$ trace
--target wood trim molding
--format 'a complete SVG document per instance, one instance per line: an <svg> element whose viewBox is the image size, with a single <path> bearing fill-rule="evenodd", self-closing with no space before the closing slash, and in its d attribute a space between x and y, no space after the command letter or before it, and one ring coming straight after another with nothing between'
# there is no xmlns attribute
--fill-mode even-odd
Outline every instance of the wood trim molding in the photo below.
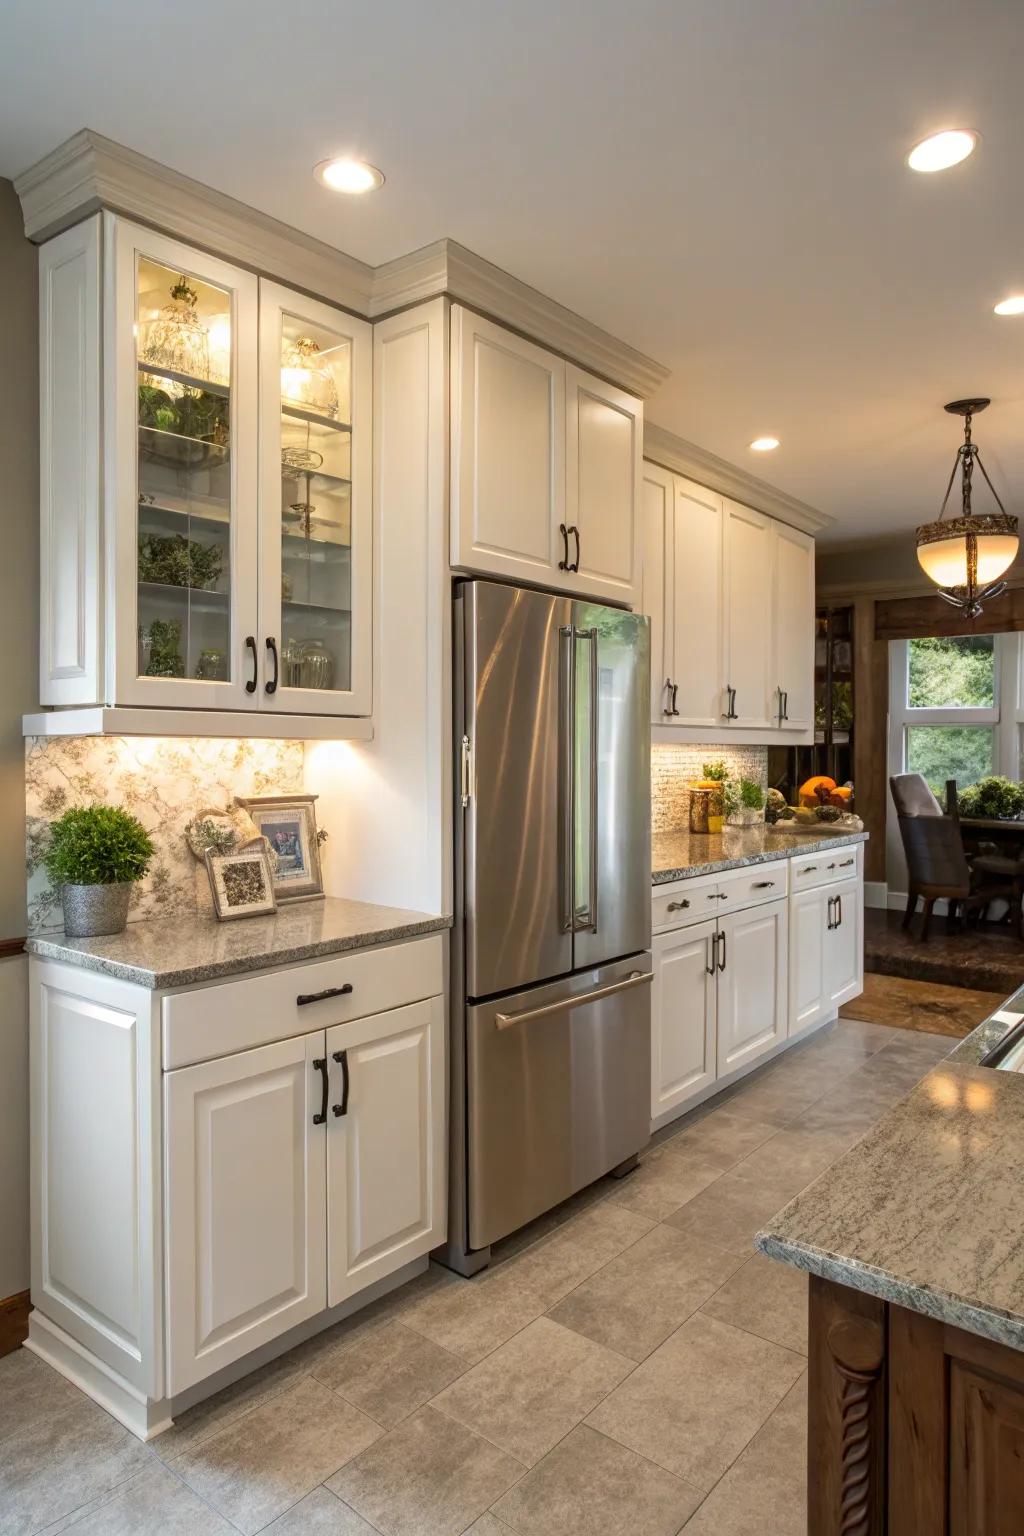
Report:
<svg viewBox="0 0 1024 1536"><path fill-rule="evenodd" d="M23 953L26 941L26 937L22 937L0 940L0 959L9 958ZM0 1302L0 1308L7 1303Z"/></svg>
<svg viewBox="0 0 1024 1536"><path fill-rule="evenodd" d="M15 179L28 238L39 244L102 208L121 214L373 320L442 294L464 302L645 399L668 377L669 369L451 239L444 239L375 268L199 182L85 128Z"/></svg>
<svg viewBox="0 0 1024 1536"><path fill-rule="evenodd" d="M1000 596L987 600L982 615L977 619L968 619L944 601L933 591L927 595L902 598L878 599L875 603L875 637L883 641L923 637L980 635L1024 631L1024 587L1013 587Z"/></svg>
<svg viewBox="0 0 1024 1536"><path fill-rule="evenodd" d="M794 498L704 449L647 420L644 429L644 457L671 471L685 476L712 490L748 505L791 526L813 535L834 523L834 518Z"/></svg>
<svg viewBox="0 0 1024 1536"><path fill-rule="evenodd" d="M811 1275L810 1282L809 1392L813 1411L809 1434L808 1528L818 1536L877 1536L885 1530L887 1413L886 1408L886 1303Z"/></svg>

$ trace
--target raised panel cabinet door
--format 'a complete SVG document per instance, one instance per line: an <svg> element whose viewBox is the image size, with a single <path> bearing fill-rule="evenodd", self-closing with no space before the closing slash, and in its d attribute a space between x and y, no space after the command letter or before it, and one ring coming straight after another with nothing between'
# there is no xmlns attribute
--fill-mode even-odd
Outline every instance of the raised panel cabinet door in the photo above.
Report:
<svg viewBox="0 0 1024 1536"><path fill-rule="evenodd" d="M104 314L104 408L107 631L107 704L255 710L253 646L257 633L258 531L258 403L257 399L258 279L249 273L166 236L104 214L108 304Z"/></svg>
<svg viewBox="0 0 1024 1536"><path fill-rule="evenodd" d="M652 946L654 977L652 988L652 1081L651 1116L654 1122L712 1084L716 1077L716 951L717 925L713 919L654 939Z"/></svg>
<svg viewBox="0 0 1024 1536"><path fill-rule="evenodd" d="M144 1394L159 1397L159 1245L152 1186L158 1175L158 1081L151 992L108 978L86 978L80 987L71 967L31 961L31 1060L32 1304Z"/></svg>
<svg viewBox="0 0 1024 1536"><path fill-rule="evenodd" d="M788 1034L793 1037L828 1014L828 984L826 970L826 942L830 898L834 893L829 887L818 887L794 892L790 898L789 921L789 1001Z"/></svg>
<svg viewBox="0 0 1024 1536"><path fill-rule="evenodd" d="M723 548L724 498L688 480L674 476L674 522L672 548L673 635L672 684L677 687L673 707L678 710L671 723L680 726L722 727L725 695L723 684Z"/></svg>
<svg viewBox="0 0 1024 1536"><path fill-rule="evenodd" d="M643 461L641 512L642 544L641 580L639 608L650 620L651 686L651 720L653 725L673 724L672 705L673 627L672 566L674 476L659 466Z"/></svg>
<svg viewBox="0 0 1024 1536"><path fill-rule="evenodd" d="M255 697L261 709L286 713L368 716L372 701L372 326L335 308L260 279L260 545L258 653L261 671Z"/></svg>
<svg viewBox="0 0 1024 1536"><path fill-rule="evenodd" d="M326 1302L326 1134L323 1120L325 1055L324 1032L317 1032L167 1073L164 1078L168 1397L176 1394L324 1309Z"/></svg>
<svg viewBox="0 0 1024 1536"><path fill-rule="evenodd" d="M579 594L636 606L639 594L641 478L643 409L641 400L569 364L566 368L566 481L565 518L569 531L572 569L563 583Z"/></svg>
<svg viewBox="0 0 1024 1536"><path fill-rule="evenodd" d="M331 1080L327 1164L328 1249L328 1303L331 1307L435 1248L446 1236L443 1002L437 997L327 1030L327 1051Z"/></svg>
<svg viewBox="0 0 1024 1536"><path fill-rule="evenodd" d="M719 1078L753 1062L787 1037L788 901L784 899L743 912L727 915L719 920L717 1069Z"/></svg>
<svg viewBox="0 0 1024 1536"><path fill-rule="evenodd" d="M1019 1381L998 1378L954 1356L949 1362L949 1536L1018 1536L1024 1527L1024 1385Z"/></svg>
<svg viewBox="0 0 1024 1536"><path fill-rule="evenodd" d="M849 881L834 887L833 926L826 932L826 985L827 1011L831 1016L843 1004L860 995L863 990L863 882L859 879L855 882Z"/></svg>
<svg viewBox="0 0 1024 1536"><path fill-rule="evenodd" d="M726 499L724 517L725 624L724 673L719 723L738 728L763 728L773 723L772 641L774 537L771 519L741 504Z"/></svg>
<svg viewBox="0 0 1024 1536"><path fill-rule="evenodd" d="M451 562L454 567L551 586L563 579L557 563L568 560L565 520L565 362L535 345L457 305L451 310Z"/></svg>
<svg viewBox="0 0 1024 1536"><path fill-rule="evenodd" d="M814 686L815 572L815 551L813 538L777 522L774 526L774 678L776 717L779 728L787 730L809 730L813 725Z"/></svg>

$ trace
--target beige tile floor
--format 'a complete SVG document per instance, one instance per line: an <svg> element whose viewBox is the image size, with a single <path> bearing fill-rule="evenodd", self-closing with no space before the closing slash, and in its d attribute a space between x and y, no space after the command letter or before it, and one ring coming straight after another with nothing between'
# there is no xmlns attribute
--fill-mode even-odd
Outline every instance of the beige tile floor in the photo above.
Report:
<svg viewBox="0 0 1024 1536"><path fill-rule="evenodd" d="M0 1361L0 1536L71 1530L78 1536L220 1536L267 1531L279 1536L616 1536L805 1536L806 1278L755 1253L755 1229L843 1152L955 1042L947 1038L844 1019L658 1137L639 1170L621 1183L607 1180L504 1245L490 1271L468 1282L437 1269L195 1409L147 1447L24 1349Z"/></svg>

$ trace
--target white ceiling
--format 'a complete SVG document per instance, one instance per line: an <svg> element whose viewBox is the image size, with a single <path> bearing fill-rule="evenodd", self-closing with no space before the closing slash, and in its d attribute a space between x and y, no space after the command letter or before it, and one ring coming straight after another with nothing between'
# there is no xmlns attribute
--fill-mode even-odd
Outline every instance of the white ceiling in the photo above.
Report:
<svg viewBox="0 0 1024 1536"><path fill-rule="evenodd" d="M167 7L126 0L2 0L0 7L0 174L12 177L85 125L375 264L449 235L671 367L672 375L647 408L651 419L837 517L833 539L868 538L935 514L960 429L940 408L948 398L981 392L994 399L975 436L1010 509L1019 510L1024 482L1024 321L993 317L993 302L1024 287L1024 4L1019 0L464 0L284 0L179 0ZM964 165L930 178L907 172L902 156L924 133L956 123L981 132L981 147ZM361 201L327 193L311 177L313 162L338 152L356 152L385 170L386 187ZM768 431L783 439L775 455L753 455L745 445Z"/></svg>

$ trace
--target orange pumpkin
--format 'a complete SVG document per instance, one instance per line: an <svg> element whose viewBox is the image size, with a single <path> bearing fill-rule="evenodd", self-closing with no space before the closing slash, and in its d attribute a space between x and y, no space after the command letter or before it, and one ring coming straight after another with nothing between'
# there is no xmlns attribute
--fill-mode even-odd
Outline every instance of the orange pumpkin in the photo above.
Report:
<svg viewBox="0 0 1024 1536"><path fill-rule="evenodd" d="M845 810L849 809L853 795L853 790L848 786L836 786L830 793L829 800L831 804L836 806L841 809Z"/></svg>
<svg viewBox="0 0 1024 1536"><path fill-rule="evenodd" d="M826 789L831 792L836 789L835 781L830 777L823 775L810 777L801 787L799 793L800 804L812 809L822 802L822 797L818 794L819 788Z"/></svg>

